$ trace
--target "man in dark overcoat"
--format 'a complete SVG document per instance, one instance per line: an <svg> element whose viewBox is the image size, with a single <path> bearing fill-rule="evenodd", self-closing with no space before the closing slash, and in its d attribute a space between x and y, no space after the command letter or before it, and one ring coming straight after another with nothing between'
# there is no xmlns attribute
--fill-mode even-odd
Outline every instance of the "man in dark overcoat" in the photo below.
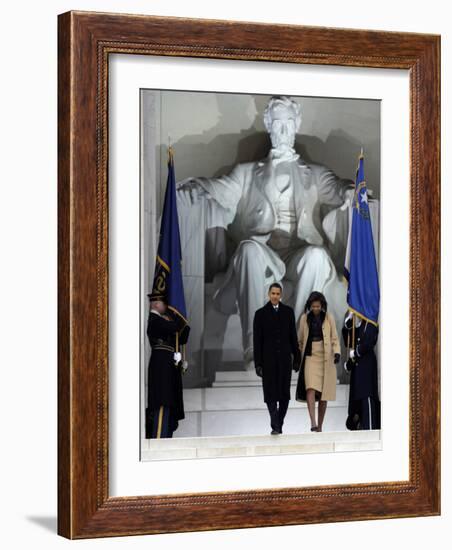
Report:
<svg viewBox="0 0 452 550"><path fill-rule="evenodd" d="M350 348L350 357L345 365L346 370L351 373L348 413L346 425L348 429L357 430L380 429L380 403L378 389L378 379L377 360L374 349L378 338L378 327L372 322L362 319L355 315L347 315L342 332L345 345ZM353 322L355 322L354 339L353 343Z"/></svg>
<svg viewBox="0 0 452 550"><path fill-rule="evenodd" d="M147 333L152 350L148 366L148 394L146 414L146 438L171 438L178 425L179 420L184 419L184 412L182 378L182 364L180 352L175 348L186 343L188 338L189 328L178 315L172 315L168 309L165 298L156 294L149 294L150 306L147 328Z"/></svg>
<svg viewBox="0 0 452 550"><path fill-rule="evenodd" d="M300 352L298 344L294 310L281 302L282 287L277 283L273 283L269 289L269 300L267 304L255 312L253 326L254 359L256 374L262 378L264 400L269 411L272 431L272 435L281 434L284 420L287 411L290 397L291 371L299 369L300 359Z"/></svg>

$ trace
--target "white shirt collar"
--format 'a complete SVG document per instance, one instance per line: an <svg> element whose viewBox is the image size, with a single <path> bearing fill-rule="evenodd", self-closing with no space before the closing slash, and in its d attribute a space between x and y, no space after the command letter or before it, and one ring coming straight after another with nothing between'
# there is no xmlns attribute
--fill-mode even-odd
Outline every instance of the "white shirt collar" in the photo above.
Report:
<svg viewBox="0 0 452 550"><path fill-rule="evenodd" d="M151 313L153 313L161 317L162 317L161 313L156 310L152 308L151 309Z"/></svg>
<svg viewBox="0 0 452 550"><path fill-rule="evenodd" d="M293 162L299 159L299 154L297 154L293 148L290 149L280 150L272 148L269 153L269 157L271 161L273 166L274 166L282 162Z"/></svg>

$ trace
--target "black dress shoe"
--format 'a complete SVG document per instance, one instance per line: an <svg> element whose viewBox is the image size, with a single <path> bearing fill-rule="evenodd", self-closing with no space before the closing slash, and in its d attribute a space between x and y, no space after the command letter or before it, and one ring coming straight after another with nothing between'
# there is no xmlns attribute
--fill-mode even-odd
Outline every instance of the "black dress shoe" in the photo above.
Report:
<svg viewBox="0 0 452 550"><path fill-rule="evenodd" d="M282 433L282 431L280 431L272 429L271 434L272 435L278 435Z"/></svg>
<svg viewBox="0 0 452 550"><path fill-rule="evenodd" d="M316 432L318 431L318 427L316 426L312 427L311 427L310 431L312 432Z"/></svg>

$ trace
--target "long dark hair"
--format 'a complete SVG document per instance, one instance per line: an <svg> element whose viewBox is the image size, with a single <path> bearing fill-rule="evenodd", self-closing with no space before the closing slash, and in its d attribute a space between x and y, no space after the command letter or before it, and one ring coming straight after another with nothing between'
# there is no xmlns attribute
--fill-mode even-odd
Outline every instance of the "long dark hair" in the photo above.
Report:
<svg viewBox="0 0 452 550"><path fill-rule="evenodd" d="M312 303L318 300L321 304L322 311L326 313L327 311L327 302L325 296L321 293L317 291L313 291L309 296L306 302L304 311L309 314Z"/></svg>

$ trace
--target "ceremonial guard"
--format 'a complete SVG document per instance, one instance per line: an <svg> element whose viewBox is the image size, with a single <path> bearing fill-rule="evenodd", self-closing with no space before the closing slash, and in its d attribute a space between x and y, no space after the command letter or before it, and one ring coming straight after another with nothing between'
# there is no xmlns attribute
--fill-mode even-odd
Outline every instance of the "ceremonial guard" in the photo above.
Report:
<svg viewBox="0 0 452 550"><path fill-rule="evenodd" d="M367 186L364 174L364 158L362 150L357 167L355 194L353 201L352 220L345 260L344 273L348 283L347 298L349 313L346 318L342 332L345 344L349 350L349 358L344 368L351 373L349 401L349 413L346 423L347 429L380 429L380 402L378 392L378 381L377 360L374 350L378 337L378 325L380 294L378 272L368 200Z"/></svg>
<svg viewBox="0 0 452 550"><path fill-rule="evenodd" d="M300 362L300 351L298 345L294 312L292 308L280 302L282 288L277 282L269 287L269 300L267 304L255 312L253 327L254 351L254 358L256 374L262 378L264 399L270 415L272 435L281 434L284 420L287 411L290 398L291 369L298 370Z"/></svg>
<svg viewBox="0 0 452 550"><path fill-rule="evenodd" d="M349 358L345 365L345 369L351 373L348 413L346 425L349 430L359 430L380 429L380 403L378 389L378 381L377 360L374 350L378 337L378 326L370 321L362 319L355 315L349 314L346 319L342 331L345 344L350 349Z"/></svg>
<svg viewBox="0 0 452 550"><path fill-rule="evenodd" d="M147 333L152 350L148 368L148 394L146 414L146 438L171 438L178 425L179 420L184 418L182 375L185 365L179 348L188 341L189 328L178 315L172 315L167 307L166 299L159 294L153 293L148 295L150 302L150 309L147 327Z"/></svg>

